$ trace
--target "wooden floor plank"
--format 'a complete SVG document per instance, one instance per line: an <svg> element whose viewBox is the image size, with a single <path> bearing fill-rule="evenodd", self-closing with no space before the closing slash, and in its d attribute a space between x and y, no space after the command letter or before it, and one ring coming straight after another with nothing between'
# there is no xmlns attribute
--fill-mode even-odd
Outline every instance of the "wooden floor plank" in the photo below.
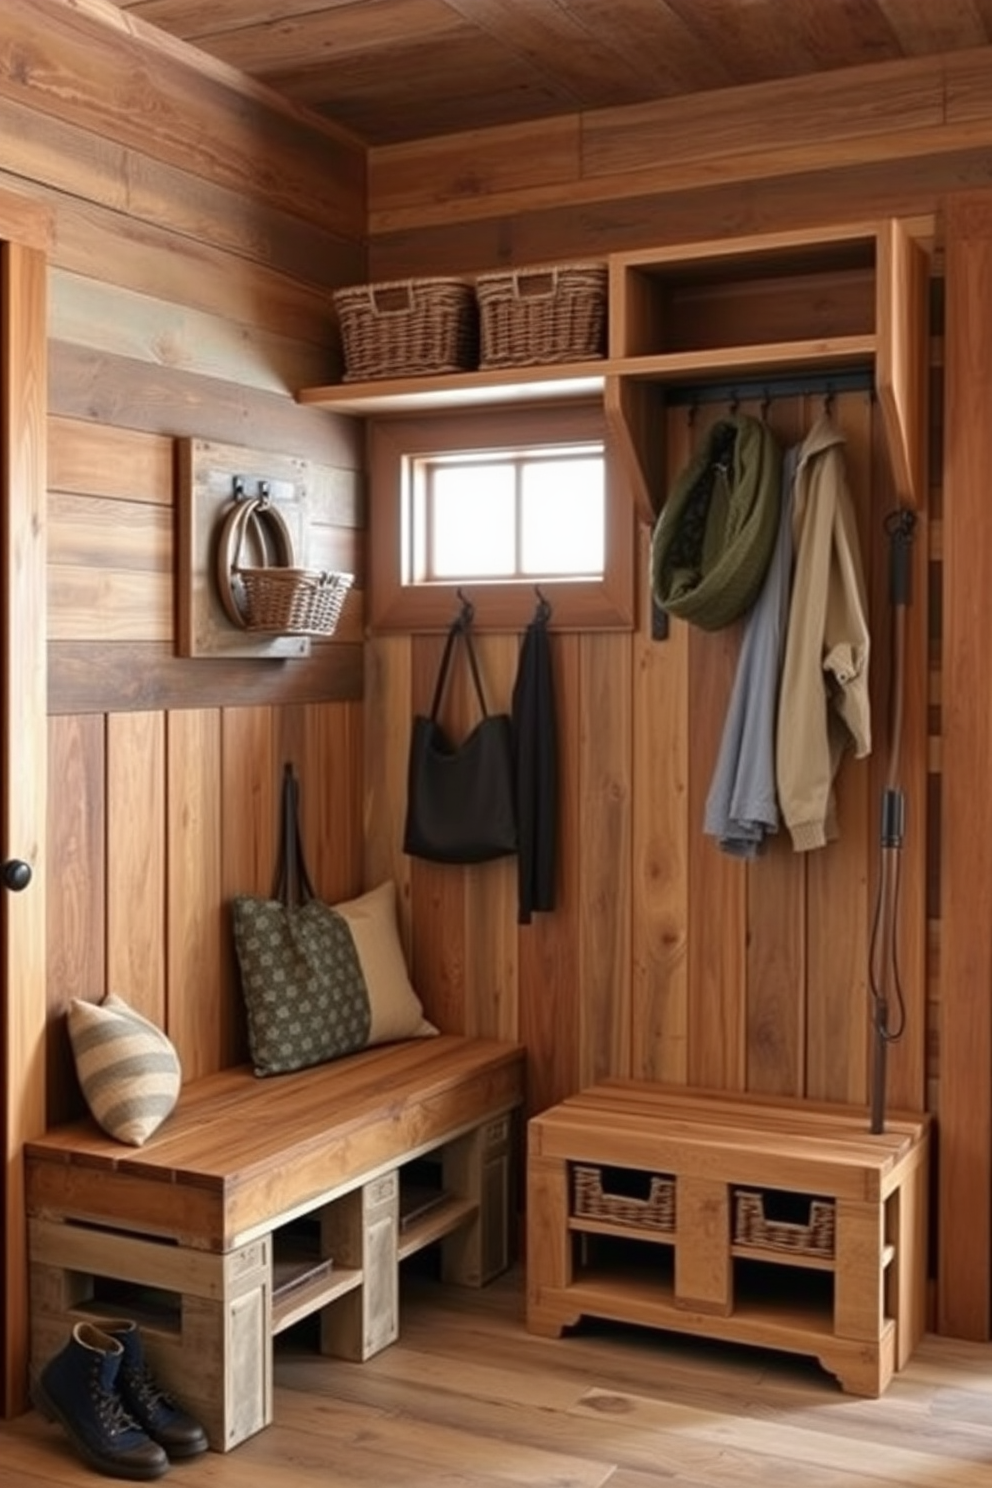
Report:
<svg viewBox="0 0 992 1488"><path fill-rule="evenodd" d="M400 1340L364 1365L324 1358L317 1354L312 1320L277 1339L274 1424L225 1456L213 1454L181 1465L185 1488L378 1488L398 1481L411 1488L682 1488L867 1488L992 1488L992 1377L986 1346L929 1336L880 1400L848 1397L814 1361L605 1323L587 1323L559 1340L531 1336L523 1326L522 1278L518 1271L480 1292L437 1285L425 1257L403 1275ZM32 1488L86 1488L95 1478L75 1457L62 1432L31 1413L0 1427L1 1480Z"/></svg>

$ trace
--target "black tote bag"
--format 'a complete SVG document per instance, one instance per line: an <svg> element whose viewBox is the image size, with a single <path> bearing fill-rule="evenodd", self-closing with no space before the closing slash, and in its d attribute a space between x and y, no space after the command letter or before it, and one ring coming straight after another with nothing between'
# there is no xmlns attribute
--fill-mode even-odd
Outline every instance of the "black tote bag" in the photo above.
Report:
<svg viewBox="0 0 992 1488"><path fill-rule="evenodd" d="M403 850L409 855L443 863L478 863L517 852L511 721L508 713L488 714L468 621L461 617L449 628L429 716L417 715L413 721L409 753L407 805ZM437 720L458 639L463 641L482 718L461 743L451 742Z"/></svg>

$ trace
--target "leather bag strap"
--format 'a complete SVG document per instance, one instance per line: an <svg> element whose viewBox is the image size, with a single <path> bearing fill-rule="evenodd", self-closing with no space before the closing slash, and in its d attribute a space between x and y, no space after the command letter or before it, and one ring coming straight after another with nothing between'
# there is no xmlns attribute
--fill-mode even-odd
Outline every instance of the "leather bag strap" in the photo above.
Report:
<svg viewBox="0 0 992 1488"><path fill-rule="evenodd" d="M441 707L455 644L460 635L464 642L476 693L483 718L488 717L488 712L483 691L480 673L471 637L470 624L460 616L450 627L448 633L435 687L430 713L431 720L436 721Z"/></svg>
<svg viewBox="0 0 992 1488"><path fill-rule="evenodd" d="M303 850L299 819L299 785L292 763L287 763L284 768L281 801L281 824L280 847L272 896L289 907L307 902L315 897Z"/></svg>

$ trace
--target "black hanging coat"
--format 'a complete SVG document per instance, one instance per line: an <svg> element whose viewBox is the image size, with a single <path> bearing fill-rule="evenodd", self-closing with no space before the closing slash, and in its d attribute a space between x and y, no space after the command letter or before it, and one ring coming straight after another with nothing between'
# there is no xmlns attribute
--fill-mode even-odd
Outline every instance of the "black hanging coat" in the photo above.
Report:
<svg viewBox="0 0 992 1488"><path fill-rule="evenodd" d="M555 903L557 816L557 742L554 689L547 613L543 604L532 622L528 625L522 643L511 705L518 835L518 923L530 924L533 911L552 911Z"/></svg>

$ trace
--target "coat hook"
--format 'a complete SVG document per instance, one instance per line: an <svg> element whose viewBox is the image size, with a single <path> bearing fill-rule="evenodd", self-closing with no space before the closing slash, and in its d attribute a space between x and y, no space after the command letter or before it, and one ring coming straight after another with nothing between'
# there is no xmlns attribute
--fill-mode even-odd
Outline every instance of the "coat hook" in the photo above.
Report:
<svg viewBox="0 0 992 1488"><path fill-rule="evenodd" d="M545 624L550 620L552 612L552 606L543 593L539 585L535 585L535 594L538 602L536 611L535 618L539 623Z"/></svg>
<svg viewBox="0 0 992 1488"><path fill-rule="evenodd" d="M771 406L772 400L772 396L769 390L764 388L760 406L760 417L763 422L767 421L767 416Z"/></svg>
<svg viewBox="0 0 992 1488"><path fill-rule="evenodd" d="M729 405L729 412L731 416L736 416L739 410L740 404L740 399L736 388L731 394Z"/></svg>
<svg viewBox="0 0 992 1488"><path fill-rule="evenodd" d="M835 395L833 385L828 383L824 394L823 403L823 412L825 416L830 417L833 412Z"/></svg>
<svg viewBox="0 0 992 1488"><path fill-rule="evenodd" d="M474 617L474 606L468 598L460 586L456 592L461 605L461 609L459 617L459 623L464 627L469 627L473 623Z"/></svg>

